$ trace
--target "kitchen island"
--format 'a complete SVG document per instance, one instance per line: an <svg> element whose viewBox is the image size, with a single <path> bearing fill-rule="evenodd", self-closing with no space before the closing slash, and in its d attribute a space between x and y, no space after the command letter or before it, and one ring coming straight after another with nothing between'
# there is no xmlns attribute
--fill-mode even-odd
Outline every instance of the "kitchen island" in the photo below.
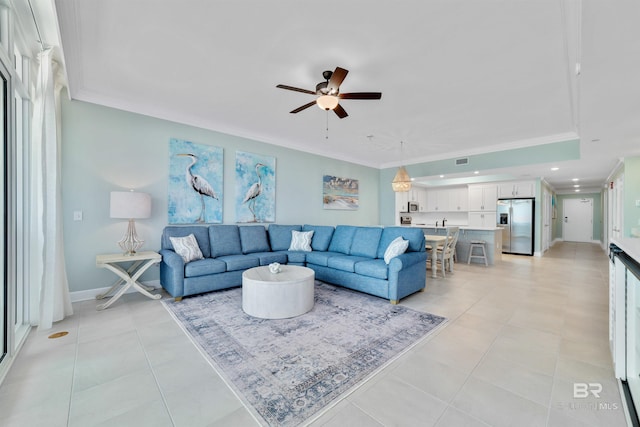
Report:
<svg viewBox="0 0 640 427"><path fill-rule="evenodd" d="M482 240L486 242L485 248L487 257L488 264L493 265L502 259L502 229L498 227L478 227L458 226L460 230L458 241L456 245L456 259L458 263L466 263L468 258L470 243L473 240ZM434 235L446 235L447 227L438 227L419 224L414 224L410 227L421 228L425 234ZM484 265L483 261L473 258L470 263L480 264Z"/></svg>

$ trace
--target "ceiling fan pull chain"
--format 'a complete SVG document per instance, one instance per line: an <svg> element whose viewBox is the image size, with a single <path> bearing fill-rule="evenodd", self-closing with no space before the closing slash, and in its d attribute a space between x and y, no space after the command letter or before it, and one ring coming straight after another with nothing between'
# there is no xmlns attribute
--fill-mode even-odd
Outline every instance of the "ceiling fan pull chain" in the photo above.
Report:
<svg viewBox="0 0 640 427"><path fill-rule="evenodd" d="M325 139L327 139L328 141L329 133L329 112L327 109L326 116L326 135Z"/></svg>

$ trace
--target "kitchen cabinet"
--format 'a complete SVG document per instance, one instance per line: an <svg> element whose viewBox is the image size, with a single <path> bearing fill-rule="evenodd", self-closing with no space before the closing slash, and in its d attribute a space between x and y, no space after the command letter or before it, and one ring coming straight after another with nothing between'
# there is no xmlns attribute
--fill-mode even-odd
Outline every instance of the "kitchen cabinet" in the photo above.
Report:
<svg viewBox="0 0 640 427"><path fill-rule="evenodd" d="M468 189L468 211L496 211L497 194L498 196L497 185L470 185Z"/></svg>
<svg viewBox="0 0 640 427"><path fill-rule="evenodd" d="M449 190L448 198L449 206L449 211L454 212L464 212L469 210L469 203L468 190L465 186L460 188L453 188Z"/></svg>
<svg viewBox="0 0 640 427"><path fill-rule="evenodd" d="M469 212L468 223L468 227L470 228L479 227L477 228L496 227L496 213L487 211L488 212Z"/></svg>
<svg viewBox="0 0 640 427"><path fill-rule="evenodd" d="M427 212L445 212L449 210L449 195L448 190L444 189L434 189L432 190L428 190L427 195Z"/></svg>
<svg viewBox="0 0 640 427"><path fill-rule="evenodd" d="M535 197L535 181L523 181L521 182L512 182L502 183L498 185L498 194L499 198L526 198Z"/></svg>

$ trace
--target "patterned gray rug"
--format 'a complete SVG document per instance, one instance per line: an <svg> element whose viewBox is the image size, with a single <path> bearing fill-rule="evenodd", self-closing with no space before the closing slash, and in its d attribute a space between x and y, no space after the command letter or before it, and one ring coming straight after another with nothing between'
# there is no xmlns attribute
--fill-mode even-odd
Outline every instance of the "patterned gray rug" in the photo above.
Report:
<svg viewBox="0 0 640 427"><path fill-rule="evenodd" d="M261 423L270 426L294 426L303 423L423 338L446 320L442 317L391 304L387 300L316 281L315 307L308 313L292 319L268 320L254 318L244 313L241 306L241 287L184 299L177 303L170 299L164 300L164 304L225 379Z"/></svg>

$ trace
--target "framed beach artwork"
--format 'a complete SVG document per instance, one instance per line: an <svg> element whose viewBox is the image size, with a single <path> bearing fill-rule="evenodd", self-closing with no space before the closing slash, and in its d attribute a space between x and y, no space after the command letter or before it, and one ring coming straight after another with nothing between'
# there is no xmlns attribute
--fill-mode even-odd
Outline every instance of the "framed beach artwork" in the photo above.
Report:
<svg viewBox="0 0 640 427"><path fill-rule="evenodd" d="M168 224L218 223L222 223L223 177L223 148L215 147L172 138L169 143L169 158L168 209Z"/></svg>
<svg viewBox="0 0 640 427"><path fill-rule="evenodd" d="M241 223L264 223L275 222L276 186L276 157L237 151L236 156L236 222Z"/></svg>
<svg viewBox="0 0 640 427"><path fill-rule="evenodd" d="M356 210L359 208L359 181L356 179L338 177L330 175L323 175L323 209Z"/></svg>

